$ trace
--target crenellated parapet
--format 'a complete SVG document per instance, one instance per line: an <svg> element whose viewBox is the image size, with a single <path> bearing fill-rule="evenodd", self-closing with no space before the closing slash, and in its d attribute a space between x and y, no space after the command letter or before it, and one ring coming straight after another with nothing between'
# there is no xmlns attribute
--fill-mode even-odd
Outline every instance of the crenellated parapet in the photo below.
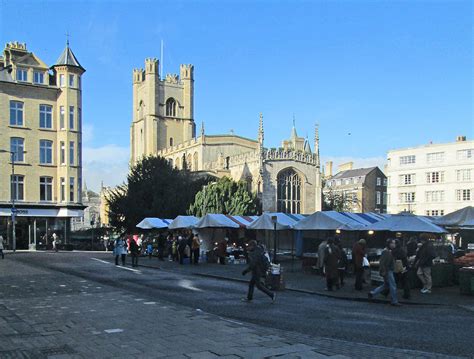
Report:
<svg viewBox="0 0 474 359"><path fill-rule="evenodd" d="M279 149L265 149L263 152L263 161L285 161L292 160L316 166L318 165L318 157L316 154L308 153L300 151Z"/></svg>
<svg viewBox="0 0 474 359"><path fill-rule="evenodd" d="M197 137L199 138L193 138L180 144L165 148L157 152L157 156L165 157L171 155L176 154L174 153L179 152L192 146L201 143L201 137Z"/></svg>

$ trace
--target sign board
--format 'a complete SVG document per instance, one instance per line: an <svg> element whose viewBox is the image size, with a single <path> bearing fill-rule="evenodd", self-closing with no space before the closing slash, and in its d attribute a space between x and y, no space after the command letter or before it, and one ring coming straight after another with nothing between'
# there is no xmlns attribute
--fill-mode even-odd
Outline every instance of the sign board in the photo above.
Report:
<svg viewBox="0 0 474 359"><path fill-rule="evenodd" d="M474 243L470 243L467 245L467 249L470 250L474 250Z"/></svg>
<svg viewBox="0 0 474 359"><path fill-rule="evenodd" d="M81 217L83 214L83 210L75 210L64 208L53 209L51 208L15 208L15 216L18 217ZM0 217L10 217L13 213L11 208L0 208Z"/></svg>

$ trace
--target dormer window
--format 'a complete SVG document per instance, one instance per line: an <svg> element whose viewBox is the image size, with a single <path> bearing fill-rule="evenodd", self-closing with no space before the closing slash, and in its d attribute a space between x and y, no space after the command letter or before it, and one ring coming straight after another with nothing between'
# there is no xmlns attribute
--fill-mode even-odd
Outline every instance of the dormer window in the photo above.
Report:
<svg viewBox="0 0 474 359"><path fill-rule="evenodd" d="M16 77L17 81L27 82L27 69L17 68L16 73Z"/></svg>
<svg viewBox="0 0 474 359"><path fill-rule="evenodd" d="M42 72L35 71L34 74L34 83L39 84L43 84L44 82L44 73Z"/></svg>
<svg viewBox="0 0 474 359"><path fill-rule="evenodd" d="M176 102L174 98L169 98L166 102L166 116L173 117L177 116L176 115Z"/></svg>

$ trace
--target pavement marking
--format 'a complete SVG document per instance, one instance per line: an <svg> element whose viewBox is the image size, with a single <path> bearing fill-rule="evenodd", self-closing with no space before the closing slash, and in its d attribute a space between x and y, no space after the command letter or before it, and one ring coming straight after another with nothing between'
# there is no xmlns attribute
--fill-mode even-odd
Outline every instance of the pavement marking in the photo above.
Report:
<svg viewBox="0 0 474 359"><path fill-rule="evenodd" d="M118 268L131 271L137 273L137 274L141 274L142 272L139 270L122 266L116 266L114 267ZM90 259L95 260L97 261L106 264L111 265L113 264L107 261L96 258L92 258Z"/></svg>
<svg viewBox="0 0 474 359"><path fill-rule="evenodd" d="M103 331L106 332L108 334L119 333L125 331L122 329L117 328L115 329L108 329Z"/></svg>
<svg viewBox="0 0 474 359"><path fill-rule="evenodd" d="M156 304L156 302L143 302L144 305L152 305Z"/></svg>
<svg viewBox="0 0 474 359"><path fill-rule="evenodd" d="M194 286L193 285L191 281L183 279L178 282L178 286L182 287L183 288L195 291L202 291L202 290Z"/></svg>
<svg viewBox="0 0 474 359"><path fill-rule="evenodd" d="M144 301L144 299L140 298L136 298L133 300L138 301Z"/></svg>
<svg viewBox="0 0 474 359"><path fill-rule="evenodd" d="M244 325L243 323L229 319L223 318L224 317L219 317L221 320L235 324L240 325Z"/></svg>
<svg viewBox="0 0 474 359"><path fill-rule="evenodd" d="M62 284L58 286L62 287L66 287L66 285Z"/></svg>

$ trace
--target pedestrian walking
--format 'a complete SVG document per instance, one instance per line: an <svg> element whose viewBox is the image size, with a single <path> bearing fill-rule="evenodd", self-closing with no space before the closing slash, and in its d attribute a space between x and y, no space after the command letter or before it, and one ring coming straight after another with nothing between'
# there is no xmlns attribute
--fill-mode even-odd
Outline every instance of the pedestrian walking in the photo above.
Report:
<svg viewBox="0 0 474 359"><path fill-rule="evenodd" d="M152 241L150 241L147 243L146 252L150 260L152 258L153 250L153 245Z"/></svg>
<svg viewBox="0 0 474 359"><path fill-rule="evenodd" d="M127 249L127 245L125 240L119 237L115 240L114 247L115 265L119 265L119 258L121 258L122 265L125 266L126 260Z"/></svg>
<svg viewBox="0 0 474 359"><path fill-rule="evenodd" d="M248 267L241 274L245 276L249 272L251 272L252 276L250 280L248 290L247 297L242 299L242 301L249 302L253 300L254 290L255 286L261 291L267 295L272 299L272 303L274 303L276 298L276 294L270 291L262 282L262 280L265 276L270 264L265 254L263 247L257 245L257 243L255 240L251 240L248 244L248 254L249 260Z"/></svg>
<svg viewBox="0 0 474 359"><path fill-rule="evenodd" d="M58 252L58 243L57 234L55 233L53 233L52 238L52 245L53 251Z"/></svg>
<svg viewBox="0 0 474 359"><path fill-rule="evenodd" d="M165 248L167 243L165 238L163 234L160 234L158 237L157 243L158 257L160 261L164 261L164 256Z"/></svg>
<svg viewBox="0 0 474 359"><path fill-rule="evenodd" d="M200 241L198 235L199 234L195 234L192 241L191 254L192 252L192 263L196 265L199 263L200 249Z"/></svg>
<svg viewBox="0 0 474 359"><path fill-rule="evenodd" d="M410 299L410 287L408 279L409 266L406 252L402 246L401 240L395 239L395 248L391 251L394 259L394 271L395 281L403 290L403 299ZM387 297L389 293L389 290L387 289L382 293Z"/></svg>
<svg viewBox="0 0 474 359"><path fill-rule="evenodd" d="M326 291L332 291L334 285L337 285L338 281L338 271L339 251L334 242L334 238L328 238L326 246L324 253L324 271L326 278Z"/></svg>
<svg viewBox="0 0 474 359"><path fill-rule="evenodd" d="M131 238L130 240L129 247L132 260L132 267L137 267L138 265L138 260L140 253L140 248L137 242L134 238Z"/></svg>
<svg viewBox="0 0 474 359"><path fill-rule="evenodd" d="M431 293L432 287L432 281L431 270L435 256L435 251L429 236L428 234L423 234L420 236L421 246L416 254L415 263L415 268L417 268L417 274L423 285L423 287L420 293L427 294Z"/></svg>
<svg viewBox="0 0 474 359"><path fill-rule="evenodd" d="M397 289L394 274L394 270L395 262L391 251L395 248L395 241L392 239L388 239L385 248L379 261L379 274L384 278L384 283L380 286L369 292L368 295L369 299L371 299L375 296L383 292L384 290L389 289L390 294L391 298L391 305L396 306L402 305L398 302L397 293Z"/></svg>
<svg viewBox="0 0 474 359"><path fill-rule="evenodd" d="M227 238L225 238L218 242L217 247L217 254L219 261L219 262L221 265L225 265L226 263L225 258L226 260L227 248Z"/></svg>
<svg viewBox="0 0 474 359"><path fill-rule="evenodd" d="M335 243L339 251L339 258L337 267L338 271L339 287L343 287L344 283L345 273L347 269L347 261L348 263L347 255L342 246L341 242L339 238L336 238Z"/></svg>
<svg viewBox="0 0 474 359"><path fill-rule="evenodd" d="M361 291L363 287L362 282L363 284L364 270L364 263L366 243L366 239L361 239L353 245L352 252L352 259L354 268L355 278L355 290Z"/></svg>
<svg viewBox="0 0 474 359"><path fill-rule="evenodd" d="M4 259L4 239L2 235L0 233L0 248L1 258Z"/></svg>

